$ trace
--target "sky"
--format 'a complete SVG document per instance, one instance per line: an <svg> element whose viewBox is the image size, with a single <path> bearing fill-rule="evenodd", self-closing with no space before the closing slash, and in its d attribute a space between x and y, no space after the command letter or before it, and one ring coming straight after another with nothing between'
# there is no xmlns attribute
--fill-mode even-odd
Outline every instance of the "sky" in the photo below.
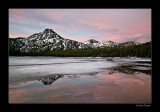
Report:
<svg viewBox="0 0 160 112"><path fill-rule="evenodd" d="M13 8L15 9L9 9L9 38L24 37L26 38L30 36L35 33L39 33L44 31L46 28L51 29L64 38L74 40L81 42L84 42L90 39L94 39L99 41L100 42L101 42L109 40L119 43L130 41L136 41L134 42L144 43L150 41L151 41L151 9L17 9Z"/></svg>

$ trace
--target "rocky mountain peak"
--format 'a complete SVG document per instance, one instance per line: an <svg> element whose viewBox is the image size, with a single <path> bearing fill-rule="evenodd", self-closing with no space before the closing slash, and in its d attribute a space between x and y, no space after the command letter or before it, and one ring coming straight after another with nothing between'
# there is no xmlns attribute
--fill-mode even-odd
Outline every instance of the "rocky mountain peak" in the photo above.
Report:
<svg viewBox="0 0 160 112"><path fill-rule="evenodd" d="M46 29L42 32L43 36L43 37L50 36L54 35L52 34L57 34L51 29Z"/></svg>
<svg viewBox="0 0 160 112"><path fill-rule="evenodd" d="M52 29L48 29L48 28L43 31L43 32L47 33L51 32L55 33Z"/></svg>
<svg viewBox="0 0 160 112"><path fill-rule="evenodd" d="M90 39L89 42L92 43L98 43L98 41L94 39Z"/></svg>
<svg viewBox="0 0 160 112"><path fill-rule="evenodd" d="M94 39L90 39L86 41L85 40L84 44L89 44L98 43L100 42Z"/></svg>
<svg viewBox="0 0 160 112"><path fill-rule="evenodd" d="M126 46L133 45L137 45L140 43L129 42L121 43L117 43L110 40L109 41L101 42L101 43L98 41L94 39L90 39L86 41L83 43L76 41L68 39L66 39L62 37L52 30L47 28L43 32L37 33L36 33L32 35L27 38L21 38L23 37L17 38L9 38L9 48L14 48L14 49L22 51L22 52L37 51L37 52L47 50L62 50L73 49L71 50L79 49L92 48L105 47Z"/></svg>

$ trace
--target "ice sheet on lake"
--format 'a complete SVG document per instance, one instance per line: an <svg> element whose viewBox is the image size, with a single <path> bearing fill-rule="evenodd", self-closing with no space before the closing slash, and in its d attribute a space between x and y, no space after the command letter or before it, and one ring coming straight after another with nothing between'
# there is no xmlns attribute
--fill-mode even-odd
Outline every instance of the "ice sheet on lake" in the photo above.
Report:
<svg viewBox="0 0 160 112"><path fill-rule="evenodd" d="M98 72L102 71L102 68L109 68L115 66L116 66L120 63L128 63L136 61L151 61L151 59L144 58L146 59L138 58L131 59L127 58L113 58L114 61L106 61L106 58L72 58L48 57L40 57L42 56L34 57L18 57L10 56L9 59L9 80L13 79L12 78L16 79L17 77L17 80L19 76L23 77L36 76L43 76L57 74L80 74L89 73Z"/></svg>
<svg viewBox="0 0 160 112"><path fill-rule="evenodd" d="M115 66L117 65L117 63L111 62L106 62L105 59L91 59L73 58L64 58L46 57L9 57L9 75L16 74L34 74L38 73L55 74L72 74L87 73L100 71L99 67L100 68L103 68ZM27 66L24 66L25 65Z"/></svg>

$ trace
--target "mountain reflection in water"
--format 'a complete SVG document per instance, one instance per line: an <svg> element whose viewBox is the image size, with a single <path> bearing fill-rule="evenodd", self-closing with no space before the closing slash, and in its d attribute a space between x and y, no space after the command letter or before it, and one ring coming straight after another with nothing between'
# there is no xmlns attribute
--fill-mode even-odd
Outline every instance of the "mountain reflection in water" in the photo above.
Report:
<svg viewBox="0 0 160 112"><path fill-rule="evenodd" d="M64 76L65 75L56 74L58 75L54 75L47 77L39 79L39 81L43 83L45 85L50 85L54 82L60 78L63 78ZM76 75L72 74L68 74L67 77L70 78L78 78L83 75L91 76L95 76L97 73L96 71L95 73L83 74L77 75L79 74Z"/></svg>
<svg viewBox="0 0 160 112"><path fill-rule="evenodd" d="M63 76L61 75L53 75L52 77L42 78L38 81L40 81L45 85L49 85L53 83L55 81L61 77Z"/></svg>
<svg viewBox="0 0 160 112"><path fill-rule="evenodd" d="M142 73L146 74L151 76L151 70L143 70L134 68L137 66L131 65L127 66L129 65L124 65L122 66L115 67L111 68L109 68L105 69L109 72L105 72L110 75L114 73L119 72L131 75Z"/></svg>
<svg viewBox="0 0 160 112"><path fill-rule="evenodd" d="M129 75L133 75L143 73L147 75L150 75L151 77L151 71L149 67L151 66L148 65L130 64L131 65L126 64L128 65L123 65L115 67L110 68L106 68L105 71L106 72L102 72L103 74L110 75L114 73L124 73ZM51 85L52 83L60 78L63 78L64 75L56 74L58 75L53 75L49 77L42 78L38 81L40 81L45 85ZM82 75L93 76L94 76L98 73L96 72L97 73L82 74L78 75L70 74L67 75L68 78L78 78L82 76ZM135 67L143 67L147 68L143 70L142 69L138 69ZM142 63L141 61L140 63Z"/></svg>

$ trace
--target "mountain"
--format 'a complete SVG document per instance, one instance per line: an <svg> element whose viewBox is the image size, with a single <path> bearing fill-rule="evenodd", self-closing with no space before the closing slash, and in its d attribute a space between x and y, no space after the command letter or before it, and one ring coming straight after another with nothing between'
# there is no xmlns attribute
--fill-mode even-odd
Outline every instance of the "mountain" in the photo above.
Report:
<svg viewBox="0 0 160 112"><path fill-rule="evenodd" d="M67 39L64 38L59 35L51 29L46 29L42 32L38 33L36 33L26 38L21 37L15 38L9 38L9 49L21 50L19 51L23 52L38 51L36 52L47 50L62 50L73 49L71 50L80 49L92 48L103 47L107 47L124 46L134 45L138 45L141 43L133 42L118 43L111 41L105 41L101 43L96 40L92 39L85 41L84 43L73 40Z"/></svg>
<svg viewBox="0 0 160 112"><path fill-rule="evenodd" d="M130 41L128 42L122 43L118 43L118 46L125 46L136 45L140 45L141 43Z"/></svg>
<svg viewBox="0 0 160 112"><path fill-rule="evenodd" d="M86 41L83 43L89 46L89 47L93 48L102 47L100 48L105 47L120 47L125 46L136 45L140 45L141 43L131 41L122 43L117 43L110 40L101 42L101 43L93 39L91 39Z"/></svg>
<svg viewBox="0 0 160 112"><path fill-rule="evenodd" d="M110 41L106 41L102 42L101 46L103 47L107 47L105 46L110 47L114 47L119 44L116 44L118 43L108 40Z"/></svg>
<svg viewBox="0 0 160 112"><path fill-rule="evenodd" d="M38 81L40 81L45 85L51 85L53 82L62 77L62 75L53 75L52 77L42 78Z"/></svg>
<svg viewBox="0 0 160 112"><path fill-rule="evenodd" d="M27 38L9 38L9 48L16 48L14 49L19 50L23 52L26 51L24 52L35 51L43 51L48 49L51 50L58 50L75 49L81 49L88 48L88 46L84 44L83 43L68 39L65 39L59 35L51 29L46 29L42 32L38 33L36 33L32 35Z"/></svg>
<svg viewBox="0 0 160 112"><path fill-rule="evenodd" d="M96 40L92 39L88 39L90 40L85 41L84 44L92 48L94 48L101 47L101 43Z"/></svg>
<svg viewBox="0 0 160 112"><path fill-rule="evenodd" d="M89 73L87 74L77 74L79 75L75 74L77 75L72 74L62 75L58 74L47 77L43 78L40 78L39 81L43 83L45 85L50 85L54 82L60 78L65 78L63 77L72 78L78 78L85 75L86 76L94 76L98 73Z"/></svg>

